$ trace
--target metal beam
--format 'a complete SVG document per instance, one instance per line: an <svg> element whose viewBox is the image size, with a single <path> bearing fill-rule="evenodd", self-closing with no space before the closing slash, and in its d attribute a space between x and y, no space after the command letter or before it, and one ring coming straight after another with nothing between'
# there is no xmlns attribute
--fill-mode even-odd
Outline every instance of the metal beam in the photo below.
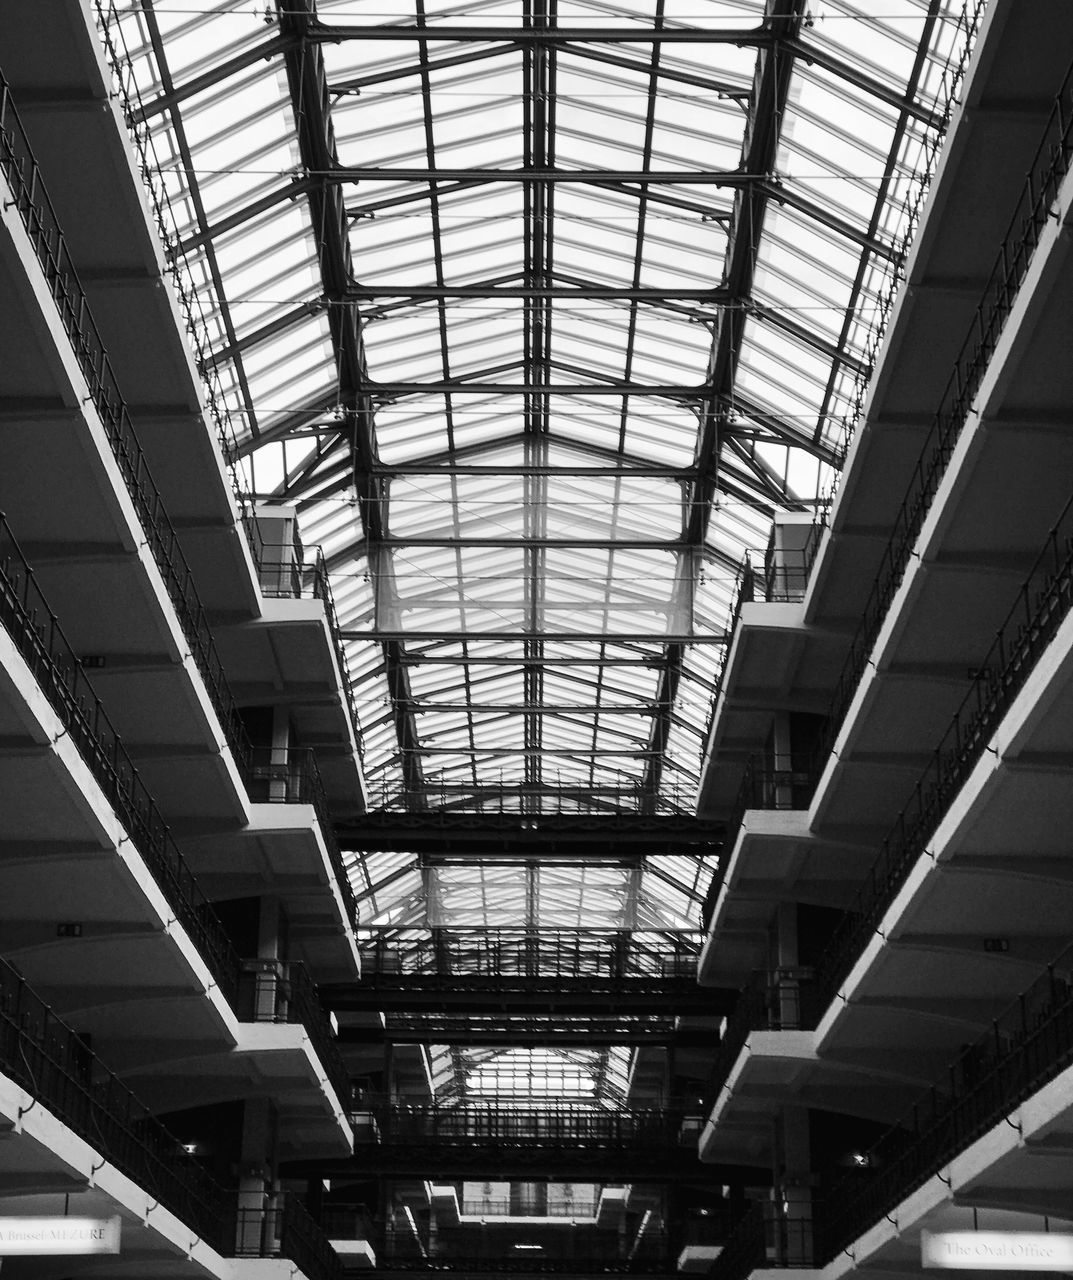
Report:
<svg viewBox="0 0 1073 1280"><path fill-rule="evenodd" d="M364 1048L387 1045L452 1045L465 1048L583 1048L588 1049L638 1045L711 1050L716 1042L715 1029L678 1029L668 1020L612 1020L608 1022L585 1020L574 1026L567 1025L562 1019L526 1019L525 1023L486 1016L474 1019L417 1015L409 1019L389 1018L387 1027L340 1027L337 1039L344 1054L349 1047Z"/></svg>
<svg viewBox="0 0 1073 1280"><path fill-rule="evenodd" d="M573 285L553 283L539 284L421 285L381 283L374 285L354 284L349 293L357 301L390 298L417 300L464 298L491 300L501 298L572 300L619 300L657 303L672 301L695 301L717 306L731 305L735 300L726 288L671 288L622 285Z"/></svg>
<svg viewBox="0 0 1073 1280"><path fill-rule="evenodd" d="M589 27L481 25L337 24L321 23L309 33L312 38L323 42L360 41L476 42L481 41L502 42L525 47L569 44L573 42L608 43L728 44L740 47L757 47L772 43L773 34L765 25L746 29L731 27L661 27L657 33L643 26Z"/></svg>
<svg viewBox="0 0 1073 1280"><path fill-rule="evenodd" d="M723 1017L735 1010L740 994L737 990L701 988L693 975L679 978L605 977L595 974L577 978L554 975L528 978L511 974L423 973L390 974L373 972L356 983L318 984L318 993L323 1004L336 1012L449 1013L574 1017L624 1016Z"/></svg>
<svg viewBox="0 0 1073 1280"><path fill-rule="evenodd" d="M325 299L331 304L346 304L354 278L349 239L349 222L341 188L324 176L339 165L331 112L327 77L322 51L315 38L321 27L315 13L315 0L275 0L302 167L314 181L308 194L311 224ZM368 390L369 379L360 318L352 305L329 305L327 312L340 384L338 398L346 419L343 427L352 449L354 483L371 560L376 563L379 543L387 528L382 481L373 474L378 454L372 427L374 405ZM384 641L383 654L407 788L419 795L424 780L417 750L419 743L407 673L399 641ZM390 575L390 562L379 565L382 575Z"/></svg>
<svg viewBox="0 0 1073 1280"><path fill-rule="evenodd" d="M771 1185L770 1169L745 1166L701 1163L695 1150L621 1146L607 1147L586 1143L541 1147L489 1140L427 1141L417 1140L392 1143L358 1143L353 1157L283 1162L281 1177L359 1181L382 1177L430 1179L449 1178L508 1178L621 1183L689 1183L717 1187L730 1184Z"/></svg>
<svg viewBox="0 0 1073 1280"><path fill-rule="evenodd" d="M550 855L558 850L588 858L639 857L656 854L684 854L713 857L720 851L725 832L724 824L683 815L643 815L630 813L607 815L543 814L401 813L378 811L336 825L337 838L346 850L408 850L413 852L491 854L518 856Z"/></svg>
<svg viewBox="0 0 1073 1280"><path fill-rule="evenodd" d="M362 387L366 393L379 400L393 400L406 396L431 394L530 395L535 393L580 396L652 396L683 401L700 399L710 394L710 387L631 383L611 379L590 383L553 383L546 386L529 382L498 382L490 380L485 375L471 380L445 381L441 380L376 382L368 378Z"/></svg>
<svg viewBox="0 0 1073 1280"><path fill-rule="evenodd" d="M339 633L344 640L412 642L433 640L456 644L478 641L523 642L530 638L564 644L647 644L664 646L673 642L705 645L726 645L730 639L729 633L696 634L668 629L660 632L558 631L547 629L540 632L529 632L522 629L500 630L448 630L441 627L424 629L417 624L405 629L379 627L370 630L344 629ZM535 661L522 655L509 654L489 657L454 656L446 660L454 666L485 661L516 666ZM415 653L405 655L403 659L407 663L419 665L437 658ZM618 658L611 656L603 659L603 665L611 667L624 665ZM593 657L587 656L576 660L581 665L593 666ZM638 661L650 666L656 659L656 655ZM565 659L559 665L570 665L574 660Z"/></svg>
<svg viewBox="0 0 1073 1280"><path fill-rule="evenodd" d="M334 183L351 184L370 182L468 183L585 184L626 183L646 186L677 185L743 188L753 184L758 176L750 171L677 170L647 170L471 168L382 167L328 165L316 175Z"/></svg>

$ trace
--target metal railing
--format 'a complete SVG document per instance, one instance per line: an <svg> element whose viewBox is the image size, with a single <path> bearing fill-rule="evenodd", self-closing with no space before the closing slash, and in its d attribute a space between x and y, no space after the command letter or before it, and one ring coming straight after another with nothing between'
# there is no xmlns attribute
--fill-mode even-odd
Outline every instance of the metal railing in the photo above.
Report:
<svg viewBox="0 0 1073 1280"><path fill-rule="evenodd" d="M720 1280L744 1280L753 1270L775 1268L810 1268L816 1264L817 1253L814 1243L814 1224L808 1217L791 1218L773 1204L755 1203L741 1220L727 1240L722 1251L707 1274Z"/></svg>
<svg viewBox="0 0 1073 1280"><path fill-rule="evenodd" d="M1028 175L1028 179L978 305L976 315L960 351L902 503L895 518L893 532L883 552L874 583L836 685L823 748L830 752L867 666L876 639L900 585L913 550L1000 337L1048 221L1051 207L1073 159L1073 66L1057 96Z"/></svg>
<svg viewBox="0 0 1073 1280"><path fill-rule="evenodd" d="M1065 508L1025 581L962 702L905 807L881 847L880 854L857 893L849 914L839 927L816 967L819 998L825 1005L831 1001L923 851L957 792L985 749L995 729L1073 606L1073 501Z"/></svg>
<svg viewBox="0 0 1073 1280"><path fill-rule="evenodd" d="M893 308L904 283L906 261L918 228L950 118L973 49L987 0L976 0L965 7L953 23L949 45L950 53L940 75L931 107L942 123L923 144L923 152L894 220L901 231L892 253L886 283L876 291L874 311L865 336L863 354L854 379L848 411L844 414L836 452L840 464L844 460L865 405L871 381ZM799 594L795 573L793 594L780 595L779 575L765 573L762 593L767 601L803 599L830 517L840 477L839 473L817 502L815 532L802 552L799 568L804 580ZM740 616L741 605L756 598L755 573L746 557L737 580L726 633L732 637ZM707 738L723 682L721 670L713 693ZM729 644L723 648L724 666Z"/></svg>
<svg viewBox="0 0 1073 1280"><path fill-rule="evenodd" d="M341 1262L323 1231L293 1193L278 1192L265 1194L263 1205L238 1209L234 1249L230 1251L237 1257L283 1257L293 1262L308 1280L344 1280L345 1272Z"/></svg>
<svg viewBox="0 0 1073 1280"><path fill-rule="evenodd" d="M183 245L180 223L170 197L152 131L141 112L143 103L134 72L134 61L127 46L120 10L114 0L94 0L97 22L114 83L122 105L125 124L139 159L141 178L152 209L159 238L204 389L205 401L214 423L220 448L231 478L232 488L263 590L273 577L264 573L262 541L247 497L242 493L234 463L238 445L232 412L209 337L212 328L199 285L201 274ZM319 549L317 567L323 578L313 597L323 600L341 674L356 743L361 750L362 736L346 651L332 594ZM305 595L305 589L293 595Z"/></svg>
<svg viewBox="0 0 1073 1280"><path fill-rule="evenodd" d="M974 765L980 759L994 730L1033 671L1036 662L1073 607L1073 504L1071 500L1049 536L975 678L905 807L881 846L880 855L859 888L850 910L836 930L817 963L814 980L801 988L808 1014L801 1026L814 1027L865 948ZM711 1078L720 1087L750 1031L764 1025L767 1007L762 979L753 979L730 1018ZM765 795L777 798L778 771L757 770L758 788L743 784L747 807L761 807Z"/></svg>
<svg viewBox="0 0 1073 1280"><path fill-rule="evenodd" d="M335 830L329 803L314 751L309 748L250 748L244 770L249 798L255 802L310 804L315 812L348 920L352 922L357 919L357 903Z"/></svg>
<svg viewBox="0 0 1073 1280"><path fill-rule="evenodd" d="M248 773L251 745L226 678L193 577L136 438L124 402L63 237L6 84L0 76L0 166L10 186L19 213L57 307L62 324L80 368L150 550L239 772ZM323 561L318 552L313 569L314 582L324 602L352 720L357 734L356 708Z"/></svg>
<svg viewBox="0 0 1073 1280"><path fill-rule="evenodd" d="M512 1253L510 1239L504 1239L502 1227L468 1225L439 1227L424 1248L407 1228L387 1228L376 1251L378 1264L389 1269L424 1270L492 1271L497 1273L528 1272L585 1274L598 1275L674 1271L674 1254L669 1237L661 1230L619 1234L617 1227L606 1228L578 1225L567 1230L545 1227L539 1231L531 1228L534 1243L543 1240L542 1248Z"/></svg>
<svg viewBox="0 0 1073 1280"><path fill-rule="evenodd" d="M559 1200L551 1200L537 1206L515 1202L508 1198L479 1198L461 1201L461 1214L465 1216L497 1218L513 1216L530 1217L547 1217L567 1219L594 1219L597 1208L596 1199L590 1199L576 1202Z"/></svg>
<svg viewBox="0 0 1073 1280"><path fill-rule="evenodd" d="M0 960L0 1066L16 1083L114 1165L157 1199L218 1251L228 1251L232 1221L230 1196L183 1148L180 1143L93 1054L84 1039L53 1014L6 961Z"/></svg>
<svg viewBox="0 0 1073 1280"><path fill-rule="evenodd" d="M543 930L539 931L434 928L418 932L379 936L359 944L364 972L372 974L439 974L445 976L470 976L546 978L613 978L670 977L695 978L697 957L704 938L699 931L669 935L654 931Z"/></svg>
<svg viewBox="0 0 1073 1280"><path fill-rule="evenodd" d="M333 1201L323 1204L317 1216L317 1220L323 1232L329 1239L373 1241L377 1232L377 1225L366 1204L354 1202L348 1203Z"/></svg>
<svg viewBox="0 0 1073 1280"><path fill-rule="evenodd" d="M993 1024L988 1032L965 1050L951 1063L946 1076L921 1099L906 1116L862 1156L860 1166L829 1186L823 1204L821 1245L827 1258L832 1257L983 1134L1006 1119L1013 1110L1073 1063L1073 950L1071 946Z"/></svg>
<svg viewBox="0 0 1073 1280"><path fill-rule="evenodd" d="M79 282L64 239L6 83L0 77L0 166L60 316L60 320L87 386L145 538L228 743L238 760L245 756L248 742L187 562L138 443L102 341L89 310L86 295Z"/></svg>
<svg viewBox="0 0 1073 1280"><path fill-rule="evenodd" d="M804 599L812 569L828 522L828 512L825 507L818 512L816 521L811 525L804 544L800 547L778 547L775 540L778 526L773 526L764 555L762 585L765 602L799 602Z"/></svg>
<svg viewBox="0 0 1073 1280"><path fill-rule="evenodd" d="M32 572L12 536L6 521L0 514L0 622L13 641L131 839L179 921L191 937L227 999L234 1005L238 992L239 960L227 935L186 864L165 823L83 671L79 661L38 588Z"/></svg>
<svg viewBox="0 0 1073 1280"><path fill-rule="evenodd" d="M728 1242L712 1273L724 1280L741 1280L757 1267L825 1265L984 1134L1007 1119L1016 1108L1073 1064L1073 950L1071 946L994 1021L990 1029L955 1058L941 1079L849 1169L823 1178L824 1190L816 1198L813 1221L806 1224L776 1213L774 1206L756 1207ZM779 1239L790 1241L788 1252L776 1247ZM804 1249L815 1234L814 1252Z"/></svg>
<svg viewBox="0 0 1073 1280"><path fill-rule="evenodd" d="M734 1010L727 1020L712 1063L705 1092L704 1104L706 1111L714 1106L750 1035L759 1030L801 1030L815 1028L819 1011L811 969L802 968L755 972L743 990Z"/></svg>
<svg viewBox="0 0 1073 1280"><path fill-rule="evenodd" d="M574 815L599 817L621 813L645 813L652 804L654 814L691 815L695 808L695 788L677 777L664 783L655 797L642 783L609 781L595 785L566 774L549 770L541 784L528 784L511 775L484 771L478 784L431 779L412 789L401 781L385 775L369 779L369 809L408 813L417 810L488 814Z"/></svg>
<svg viewBox="0 0 1073 1280"><path fill-rule="evenodd" d="M240 1018L250 1021L301 1025L305 1030L344 1111L348 1110L352 1091L351 1078L329 1018L319 999L316 988L304 965L296 961L243 959L238 1010Z"/></svg>
<svg viewBox="0 0 1073 1280"><path fill-rule="evenodd" d="M314 599L324 600L329 591L326 565L321 548L313 548L312 559L296 539L292 544L259 543L257 565L262 594L270 598ZM256 526L256 517L251 517L251 523Z"/></svg>
<svg viewBox="0 0 1073 1280"><path fill-rule="evenodd" d="M382 1142L396 1144L402 1142L429 1141L446 1143L505 1143L537 1148L581 1145L587 1148L650 1148L654 1150L678 1149L683 1121L689 1113L682 1107L652 1108L619 1107L611 1110L553 1099L542 1105L496 1100L463 1103L383 1101L367 1096L360 1105L377 1121Z"/></svg>

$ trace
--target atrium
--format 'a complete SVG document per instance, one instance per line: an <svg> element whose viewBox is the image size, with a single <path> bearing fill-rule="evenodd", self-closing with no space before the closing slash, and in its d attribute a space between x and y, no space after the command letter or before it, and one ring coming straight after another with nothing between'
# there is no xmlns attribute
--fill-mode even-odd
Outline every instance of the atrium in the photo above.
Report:
<svg viewBox="0 0 1073 1280"><path fill-rule="evenodd" d="M1073 429L1073 14L1064 0L353 0L0 0L0 997L0 1260L6 1279L340 1280L346 1275L747 1277L771 1269L883 1275L1033 1255L1073 1271L1073 890L1068 833L1073 827Z"/></svg>

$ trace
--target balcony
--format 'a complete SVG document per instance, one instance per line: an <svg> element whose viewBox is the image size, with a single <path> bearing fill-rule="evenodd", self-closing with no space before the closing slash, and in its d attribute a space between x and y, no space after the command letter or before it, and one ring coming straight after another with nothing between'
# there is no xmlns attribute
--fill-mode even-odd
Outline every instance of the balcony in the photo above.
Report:
<svg viewBox="0 0 1073 1280"><path fill-rule="evenodd" d="M1073 1065L1073 947L1065 952L993 1022L993 1027L957 1055L943 1075L873 1146L857 1154L852 1169L820 1170L813 1206L795 1219L769 1205L757 1206L735 1231L711 1273L721 1280L743 1280L754 1270L778 1267L824 1267L842 1254L882 1220L898 1222L900 1206L925 1183L948 1170L953 1160L994 1129L1019 1128L1009 1117ZM1024 1160L1037 1165L1048 1140L1015 1133L1015 1143ZM1053 1114L1043 1107L1035 1122L1054 1140L1058 1135ZM1019 1187L1027 1170L1010 1168L1004 1177ZM975 1171L987 1184L990 1172L985 1160ZM1059 1101L1060 1110L1068 1106L1068 1088ZM869 1265L858 1255L857 1266Z"/></svg>
<svg viewBox="0 0 1073 1280"><path fill-rule="evenodd" d="M920 725L934 707L952 707L959 696L951 679L920 673L922 645L876 644L902 621L900 607L885 627L895 595L931 592L924 634L954 633L960 641L955 662L966 669L979 663L973 631L953 601L956 591L968 591L973 566L1021 573L1062 500L1053 476L1066 467L1044 425L1051 409L1047 380L1009 343L1012 332L1038 332L1037 359L1057 326L1044 307L1065 305L1049 295L1063 253L1054 251L1059 219L1067 219L1071 92L1067 40L1024 29L1026 15L1002 13L1007 37L997 35L1003 23L984 24L988 50L974 65L931 191L930 208L912 254L862 421L820 551L782 573L769 553L774 578L757 568L754 597L801 599L801 577L808 577L799 616L783 624L797 635L772 636L776 623L746 616L742 631L769 631L754 643L733 638L710 744L715 760L702 785L701 811L720 817L733 802L737 761L763 745L774 708L794 706L830 715L827 755L849 717L843 745L866 754L883 748L857 744L852 706L862 686L869 697L876 686ZM969 474L988 477L990 500L972 508L972 519L943 542L933 528L945 516L951 484ZM907 778L877 764L863 789L891 800L883 822L894 818ZM1031 430L996 439L1015 404L1041 406ZM917 685L890 693L881 674L900 660L917 666ZM856 784L851 780L832 823L859 822ZM1036 42L1033 60L1020 63L1009 53L1021 38ZM1015 83L1023 108L1015 120L1003 109ZM963 430L968 409L995 432ZM1000 153L1011 161L1000 178L992 158ZM981 647L992 624L988 618L979 629ZM999 386L995 354L1006 366ZM1030 481L1027 459L1040 460Z"/></svg>
<svg viewBox="0 0 1073 1280"><path fill-rule="evenodd" d="M155 1119L116 1076L105 1067L78 1034L56 1017L7 963L0 960L0 1069L106 1159L156 1198L218 1251L228 1253L234 1228L230 1196L187 1153L176 1138Z"/></svg>
<svg viewBox="0 0 1073 1280"><path fill-rule="evenodd" d="M824 1008L829 1004L861 954L883 916L917 864L949 806L984 753L996 729L1013 704L1073 606L1073 503L1069 504L1053 528L942 739L881 848L880 855L862 885L850 911L817 965L817 997Z"/></svg>
<svg viewBox="0 0 1073 1280"><path fill-rule="evenodd" d="M54 302L60 320L98 416L150 552L221 727L237 758L246 750L243 731L191 573L135 435L104 345L89 311L86 295L78 280L65 241L5 81L0 78L0 166Z"/></svg>
<svg viewBox="0 0 1073 1280"><path fill-rule="evenodd" d="M357 920L356 900L336 834L327 796L315 752L307 748L251 748L247 753L244 774L250 799L254 802L280 804L308 804L314 810L348 923Z"/></svg>
<svg viewBox="0 0 1073 1280"><path fill-rule="evenodd" d="M341 1054L333 1026L319 999L315 986L302 963L271 960L243 960L238 1009L242 1020L262 1023L299 1024L305 1030L344 1112L348 1107L351 1091L350 1074Z"/></svg>
<svg viewBox="0 0 1073 1280"><path fill-rule="evenodd" d="M234 1253L237 1258L283 1258L289 1260L309 1280L344 1280L343 1266L327 1237L295 1195L288 1193L273 1193L258 1198L262 1202L255 1205L244 1205L240 1196Z"/></svg>
<svg viewBox="0 0 1073 1280"><path fill-rule="evenodd" d="M19 266L27 271L31 252L56 309L58 343L65 339L99 422L113 475L100 474L91 449L66 448L72 471L55 493L35 495L34 485L12 481L5 497L17 508L28 537L43 547L39 571L51 584L50 595L62 612L66 600L80 630L74 641L77 650L98 656L98 680L130 752L138 756L162 807L173 822L190 816L191 795L197 797L199 818L213 813L226 825L241 810L245 797L236 793L234 770L243 781L249 774L251 748L190 568L133 429L125 403L6 83L0 80L0 166L29 245ZM285 581L280 567L264 569L281 594L310 593L324 608L320 629L329 633L333 648L323 641L326 679L357 724L346 663L323 563L315 558L309 568L298 567L295 581ZM342 768L343 787L354 805L360 790L354 743L347 731L350 763ZM89 572L68 548L95 541L108 550L91 559ZM92 512L70 530L58 513L75 507L76 493ZM36 455L27 445L23 475L44 474L46 460L34 471ZM98 593L106 593L111 608L101 611L79 607ZM126 543L145 544L158 580ZM81 440L87 424L73 418L63 425ZM221 758L214 718L230 751L230 762ZM21 377L45 379L41 360ZM109 488L120 485L131 506L128 518L124 504ZM58 388L34 386L43 404ZM177 624L170 652L160 633ZM187 651L200 679L183 667ZM144 712L150 704L160 713L151 720Z"/></svg>
<svg viewBox="0 0 1073 1280"><path fill-rule="evenodd" d="M893 530L881 557L875 580L836 683L821 751L826 755L832 750L872 660L876 642L914 559L915 550L971 412L984 415L980 395L1006 325L1017 304L1048 226L1053 223L1053 211L1073 159L1073 71L1071 67L1055 100L1028 172L1028 177L963 342L903 500L893 520ZM1008 548L1017 547L1016 530L1008 529Z"/></svg>
<svg viewBox="0 0 1073 1280"><path fill-rule="evenodd" d="M174 912L176 918L188 934L232 1007L238 997L239 959L207 899L200 890L86 676L80 662L38 588L32 570L23 557L4 519L0 516L0 622L22 656L46 697Z"/></svg>

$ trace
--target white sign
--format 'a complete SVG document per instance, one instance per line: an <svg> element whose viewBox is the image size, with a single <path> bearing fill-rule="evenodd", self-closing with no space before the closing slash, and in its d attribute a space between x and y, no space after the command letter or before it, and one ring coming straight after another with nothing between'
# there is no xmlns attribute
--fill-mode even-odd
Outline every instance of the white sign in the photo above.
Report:
<svg viewBox="0 0 1073 1280"><path fill-rule="evenodd" d="M105 1219L63 1216L44 1217L0 1217L0 1256L23 1256L93 1254L118 1254L120 1250L121 1219L117 1216Z"/></svg>
<svg viewBox="0 0 1073 1280"><path fill-rule="evenodd" d="M1052 1233L973 1231L934 1233L925 1231L921 1232L921 1258L923 1268L1024 1271L1032 1270L1061 1271L1073 1270L1073 1234Z"/></svg>

